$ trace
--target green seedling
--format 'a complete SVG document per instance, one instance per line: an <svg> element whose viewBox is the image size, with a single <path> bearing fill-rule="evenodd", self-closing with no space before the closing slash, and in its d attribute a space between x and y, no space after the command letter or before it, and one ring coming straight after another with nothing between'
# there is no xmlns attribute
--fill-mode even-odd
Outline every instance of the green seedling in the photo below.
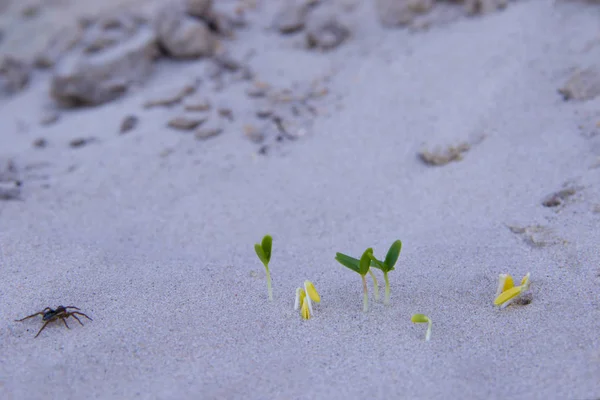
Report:
<svg viewBox="0 0 600 400"><path fill-rule="evenodd" d="M360 261L354 258L341 253L336 253L336 259L339 263L348 268L356 272L361 275L363 284L363 311L366 312L368 311L368 294L366 278L366 274L370 271L371 257L373 251L372 248L368 248L362 255Z"/></svg>
<svg viewBox="0 0 600 400"><path fill-rule="evenodd" d="M378 260L371 253L370 257L372 262L371 265L374 267L379 269L383 272L385 281L385 298L384 303L388 306L390 299L390 287L388 275L389 272L395 269L394 267L397 261L401 251L402 247L402 243L400 240L396 240L389 249L385 259L383 262Z"/></svg>
<svg viewBox="0 0 600 400"><path fill-rule="evenodd" d="M426 341L429 341L431 336L432 322L430 318L423 314L415 314L411 317L411 321L414 323L427 323L428 325L425 338Z"/></svg>
<svg viewBox="0 0 600 400"><path fill-rule="evenodd" d="M272 290L271 279L269 268L269 263L271 258L272 242L272 237L269 235L265 235L262 240L261 244L255 244L255 250L258 257L261 261L265 267L266 271L267 281L269 300L273 300Z"/></svg>

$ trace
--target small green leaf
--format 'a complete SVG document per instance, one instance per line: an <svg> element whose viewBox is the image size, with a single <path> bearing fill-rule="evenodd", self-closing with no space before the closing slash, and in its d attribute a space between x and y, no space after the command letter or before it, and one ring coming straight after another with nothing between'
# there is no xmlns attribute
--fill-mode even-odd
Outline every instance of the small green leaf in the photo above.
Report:
<svg viewBox="0 0 600 400"><path fill-rule="evenodd" d="M373 248L368 248L363 254L361 257L359 264L359 274L363 275L363 276L367 274L369 270L371 263L371 256L373 252Z"/></svg>
<svg viewBox="0 0 600 400"><path fill-rule="evenodd" d="M387 254L384 262L386 265L388 269L388 271L394 270L394 267L397 261L401 251L402 246L402 242L400 240L396 240L391 246Z"/></svg>
<svg viewBox="0 0 600 400"><path fill-rule="evenodd" d="M371 262L371 266L381 270L385 272L388 272L386 265L383 262L379 261L371 252L370 256Z"/></svg>
<svg viewBox="0 0 600 400"><path fill-rule="evenodd" d="M411 321L414 323L427 323L430 321L428 317L426 315L422 314L415 314L411 317Z"/></svg>
<svg viewBox="0 0 600 400"><path fill-rule="evenodd" d="M271 257L272 243L272 237L269 235L265 235L262 241L262 249L267 260L267 264L269 262Z"/></svg>
<svg viewBox="0 0 600 400"><path fill-rule="evenodd" d="M268 268L268 263L269 261L266 256L261 245L257 243L256 245L255 243L255 251L258 257L265 266L265 268Z"/></svg>
<svg viewBox="0 0 600 400"><path fill-rule="evenodd" d="M335 259L341 264L346 267L358 273L360 273L359 264L359 260L356 259L350 256L337 252L336 255Z"/></svg>

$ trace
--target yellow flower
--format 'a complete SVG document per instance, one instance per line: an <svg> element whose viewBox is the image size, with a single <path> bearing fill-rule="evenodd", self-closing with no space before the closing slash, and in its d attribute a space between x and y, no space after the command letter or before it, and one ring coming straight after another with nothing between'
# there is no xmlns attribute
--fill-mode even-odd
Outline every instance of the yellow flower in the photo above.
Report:
<svg viewBox="0 0 600 400"><path fill-rule="evenodd" d="M312 301L320 302L320 297L318 293L315 288L313 283L308 280L304 282L304 288L297 288L294 309L297 310L301 307L301 314L304 319L310 319L312 314L313 314Z"/></svg>
<svg viewBox="0 0 600 400"><path fill-rule="evenodd" d="M513 302L524 293L529 290L530 284L530 273L527 273L523 278L520 286L514 286L513 278L507 274L500 274L499 279L499 283L494 304L494 305L498 305L504 308Z"/></svg>

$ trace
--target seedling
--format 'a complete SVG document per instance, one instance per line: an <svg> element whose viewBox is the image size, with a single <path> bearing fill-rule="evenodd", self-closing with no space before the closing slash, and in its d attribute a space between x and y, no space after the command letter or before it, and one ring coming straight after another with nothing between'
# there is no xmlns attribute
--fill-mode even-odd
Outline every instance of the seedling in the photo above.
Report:
<svg viewBox="0 0 600 400"><path fill-rule="evenodd" d="M341 264L346 267L356 272L361 275L363 284L363 311L366 312L368 311L368 294L366 278L366 274L369 272L371 263L372 248L368 248L362 255L360 261L354 258L338 252L335 259Z"/></svg>
<svg viewBox="0 0 600 400"><path fill-rule="evenodd" d="M530 273L527 273L523 278L520 286L514 286L513 278L508 274L499 274L499 283L496 294L496 297L493 304L501 307L499 308L505 308L516 300L522 295L530 289Z"/></svg>
<svg viewBox="0 0 600 400"><path fill-rule="evenodd" d="M273 300L272 290L271 279L269 268L269 264L271 256L272 244L272 237L269 235L265 235L262 240L261 244L255 244L255 250L258 257L261 261L265 267L266 271L269 300Z"/></svg>
<svg viewBox="0 0 600 400"><path fill-rule="evenodd" d="M427 323L428 327L426 332L425 339L427 341L429 341L431 336L432 322L430 318L423 314L415 314L411 317L411 321L414 323Z"/></svg>
<svg viewBox="0 0 600 400"><path fill-rule="evenodd" d="M307 320L310 319L312 314L313 314L312 301L319 303L320 301L320 296L316 290L313 283L307 280L304 283L304 288L299 287L296 291L296 297L295 302L294 309L297 310L301 307L301 314L303 318Z"/></svg>
<svg viewBox="0 0 600 400"><path fill-rule="evenodd" d="M370 257L372 261L372 266L379 269L383 272L385 281L385 298L384 303L388 306L390 299L390 287L388 275L389 272L395 269L394 267L397 261L401 251L402 247L402 243L400 240L396 240L391 246L388 251L385 259L383 262L378 260L371 254Z"/></svg>

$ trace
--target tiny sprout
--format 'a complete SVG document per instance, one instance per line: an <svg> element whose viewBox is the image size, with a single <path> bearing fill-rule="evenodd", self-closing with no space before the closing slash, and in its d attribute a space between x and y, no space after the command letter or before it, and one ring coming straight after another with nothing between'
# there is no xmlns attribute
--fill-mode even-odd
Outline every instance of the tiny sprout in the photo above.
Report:
<svg viewBox="0 0 600 400"><path fill-rule="evenodd" d="M379 269L383 272L385 281L385 298L384 303L388 306L390 299L390 286L389 282L388 273L393 270L398 259L402 248L402 243L400 240L396 240L390 247L388 251L385 259L383 262L378 260L371 253L372 266Z"/></svg>
<svg viewBox="0 0 600 400"><path fill-rule="evenodd" d="M500 308L505 308L520 297L522 295L530 289L530 273L527 273L523 278L520 286L514 286L513 278L508 274L499 274L499 282L494 303L494 305L500 306Z"/></svg>
<svg viewBox="0 0 600 400"><path fill-rule="evenodd" d="M428 323L428 327L426 332L425 339L427 341L429 341L431 336L432 322L430 318L423 314L415 314L411 317L411 321L414 323Z"/></svg>
<svg viewBox="0 0 600 400"><path fill-rule="evenodd" d="M320 296L316 290L313 283L307 280L304 283L304 288L300 287L296 289L296 296L294 308L296 310L301 309L301 314L304 319L310 319L313 312L312 304L311 300L320 303Z"/></svg>
<svg viewBox="0 0 600 400"><path fill-rule="evenodd" d="M371 262L372 248L368 248L362 255L360 261L354 258L338 252L335 258L339 263L348 268L356 272L361 275L363 284L363 311L366 312L368 311L368 293L367 288L366 275L369 271Z"/></svg>
<svg viewBox="0 0 600 400"><path fill-rule="evenodd" d="M272 242L272 237L269 235L265 235L262 240L261 244L255 244L255 251L258 257L261 261L265 267L266 271L268 291L269 298L272 302L273 298L272 291L271 278L268 264L269 264L271 258Z"/></svg>

